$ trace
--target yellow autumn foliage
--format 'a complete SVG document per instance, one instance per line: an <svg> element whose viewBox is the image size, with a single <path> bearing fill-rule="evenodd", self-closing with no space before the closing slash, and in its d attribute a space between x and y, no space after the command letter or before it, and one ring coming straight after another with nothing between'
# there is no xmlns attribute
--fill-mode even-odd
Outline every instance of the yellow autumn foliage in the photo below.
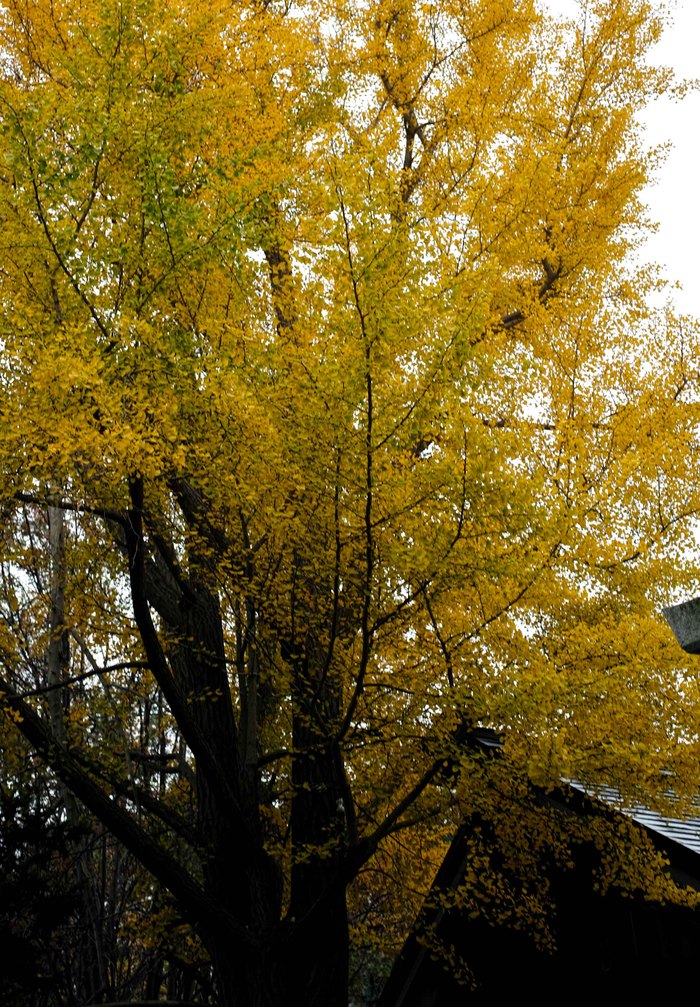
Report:
<svg viewBox="0 0 700 1007"><path fill-rule="evenodd" d="M658 282L628 257L646 233L642 189L655 168L634 114L673 82L645 58L664 20L646 0L595 0L580 23L558 23L535 0L339 0L338 4L175 0L7 0L0 11L0 498L3 509L0 650L3 681L24 697L2 701L68 786L137 854L128 801L117 813L99 802L116 786L156 784L129 760L138 740L139 703L155 688L167 706L159 728L196 777L161 783L157 799L190 820L199 837L186 872L153 848L143 862L197 916L228 1003L224 942L239 976L262 966L241 935L255 933L258 948L289 937L302 973L310 951L302 927L331 899L336 916L345 912L345 891L366 864L384 863L370 886L361 875L350 898L361 932L372 889L387 918L402 920L400 882L417 905L453 826L475 801L473 731L484 726L504 733L503 788L486 788L494 809L515 778L549 789L567 778L614 784L629 798L662 802L670 771L679 798L690 800L698 788L698 683L659 617L660 607L697 588L698 331L695 322L650 307ZM66 513L65 596L70 678L82 676L68 723L83 768L47 747L42 665L48 646L50 553L39 529L49 503ZM478 864L465 904L511 912ZM525 890L514 917L538 926L544 904ZM304 1002L338 1004L337 977ZM392 843L419 834L414 865Z"/></svg>

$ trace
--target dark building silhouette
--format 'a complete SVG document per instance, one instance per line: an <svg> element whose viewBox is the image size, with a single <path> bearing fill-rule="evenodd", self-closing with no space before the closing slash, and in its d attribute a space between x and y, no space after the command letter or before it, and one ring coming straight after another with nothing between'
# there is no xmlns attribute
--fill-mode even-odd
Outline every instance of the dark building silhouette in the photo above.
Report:
<svg viewBox="0 0 700 1007"><path fill-rule="evenodd" d="M583 843L576 851L574 868L553 870L548 877L556 908L553 929L556 941L555 952L543 951L527 930L488 924L478 917L471 919L462 909L442 908L430 899L399 956L378 1004L382 1007L462 1007L466 1004L493 1004L506 997L530 997L546 1005L552 996L598 997L606 1004L608 997L665 997L693 992L693 1000L700 1000L696 972L700 956L700 910L645 900L641 895L630 896L611 888L601 895L592 882L597 851ZM700 890L700 819L665 818L640 805L622 812L615 809L617 794L609 788L598 789L594 801L581 785L571 784L552 794L537 794L540 805L561 808L566 815L604 815L612 821L632 818L668 860L670 872L678 882ZM433 885L433 891L450 891L461 883L469 858L468 845L473 825L465 822L458 830ZM456 980L454 967L430 951L431 941L453 950L455 959L467 962L477 985L472 988Z"/></svg>

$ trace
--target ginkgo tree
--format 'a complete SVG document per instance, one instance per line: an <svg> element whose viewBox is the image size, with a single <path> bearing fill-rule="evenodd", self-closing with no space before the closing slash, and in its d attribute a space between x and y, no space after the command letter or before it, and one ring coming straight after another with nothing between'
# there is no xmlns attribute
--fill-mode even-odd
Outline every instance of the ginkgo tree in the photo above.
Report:
<svg viewBox="0 0 700 1007"><path fill-rule="evenodd" d="M56 775L69 808L86 808L150 873L207 950L221 1005L346 1004L350 923L378 890L389 920L416 903L459 816L498 806L514 779L551 787L567 776L614 784L626 795L663 792L662 769L674 771L681 796L697 786L697 680L678 661L657 609L697 575L691 546L697 508L697 333L691 322L650 311L654 278L628 265L647 225L640 193L654 165L634 115L673 82L644 58L662 28L660 5L640 0L584 0L577 21L559 23L533 0L340 0L338 4L175 0L7 0L0 11L0 493L4 518L0 548L0 684L8 732L18 731ZM504 757L486 764L474 739L483 726L504 732Z"/></svg>

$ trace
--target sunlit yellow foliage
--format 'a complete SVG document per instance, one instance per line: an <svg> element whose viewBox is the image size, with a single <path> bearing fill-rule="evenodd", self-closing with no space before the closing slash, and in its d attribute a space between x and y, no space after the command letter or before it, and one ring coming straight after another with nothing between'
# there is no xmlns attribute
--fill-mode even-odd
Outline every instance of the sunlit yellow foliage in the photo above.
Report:
<svg viewBox="0 0 700 1007"><path fill-rule="evenodd" d="M199 829L188 876L229 915L202 936L215 961L245 933L286 934L368 863L392 883L378 899L395 921L398 882L423 892L450 830L474 800L472 731L486 726L504 733L505 753L492 772L550 788L566 777L617 784L627 796L661 801L671 771L678 795L690 798L698 786L698 685L660 620L659 607L696 587L698 332L694 323L648 307L658 281L629 262L647 227L640 193L656 161L644 147L634 113L672 82L644 58L662 28L657 4L634 0L584 2L578 23L556 23L532 0L341 0L336 5L167 0L7 0L0 11L0 487L3 515L0 654L5 678L21 693L40 693L48 635L50 555L37 527L49 502L66 512L65 598L70 677L83 676L68 719L70 744L89 756L81 770L105 792L117 784L144 816L130 784L156 789L156 773L134 765L141 703L159 693L159 735L181 757L179 774L161 775L157 797ZM390 843L419 829L414 876ZM147 865L179 899L196 897L158 867L156 851ZM541 919L535 891L517 907L516 922ZM473 905L490 891L475 853ZM74 787L79 769L57 760L54 768ZM355 888L353 911L361 928L364 877ZM240 865L222 866L244 834ZM240 974L254 954L233 953ZM126 823L109 824L128 843Z"/></svg>

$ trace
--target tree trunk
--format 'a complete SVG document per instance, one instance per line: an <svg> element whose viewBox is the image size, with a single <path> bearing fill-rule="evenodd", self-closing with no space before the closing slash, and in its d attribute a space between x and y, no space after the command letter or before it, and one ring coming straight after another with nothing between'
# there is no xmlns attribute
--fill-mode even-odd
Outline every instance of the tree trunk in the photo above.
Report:
<svg viewBox="0 0 700 1007"><path fill-rule="evenodd" d="M289 970L290 988L297 991L296 1002L303 1003L307 1007L347 1007L348 983L348 962L349 942L346 901L344 888L327 897L295 930L289 942Z"/></svg>
<svg viewBox="0 0 700 1007"><path fill-rule="evenodd" d="M280 930L275 938L268 943L261 939L260 945L241 949L240 942L219 932L203 938L210 955L217 983L221 1007L284 1007L288 1004L299 1004L305 1007L347 1007L348 961L348 932L345 896L341 890L335 898L328 898L304 920L292 922L286 933Z"/></svg>
<svg viewBox="0 0 700 1007"><path fill-rule="evenodd" d="M64 747L67 742L64 701L67 692L60 685L68 679L70 668L70 649L65 610L66 571L65 566L65 516L63 510L49 505L48 510L48 528L50 571L49 589L50 593L49 640L47 651L47 703L52 730L55 738ZM103 905L99 893L89 842L84 838L74 841L74 870L80 885L82 921L89 939L84 942L73 972L79 998L86 1001L111 990L105 947L103 923ZM81 808L69 788L58 782L68 824L78 832L84 824Z"/></svg>
<svg viewBox="0 0 700 1007"><path fill-rule="evenodd" d="M335 738L342 686L325 668L322 654L307 640L306 655L295 662L295 715L293 721L294 756L292 770L293 794L291 816L291 831L293 844L289 917L294 925L289 942L289 981L307 1007L344 1007L347 1003L348 968L348 930L345 888L341 880L343 862L348 844L347 790L341 752Z"/></svg>

